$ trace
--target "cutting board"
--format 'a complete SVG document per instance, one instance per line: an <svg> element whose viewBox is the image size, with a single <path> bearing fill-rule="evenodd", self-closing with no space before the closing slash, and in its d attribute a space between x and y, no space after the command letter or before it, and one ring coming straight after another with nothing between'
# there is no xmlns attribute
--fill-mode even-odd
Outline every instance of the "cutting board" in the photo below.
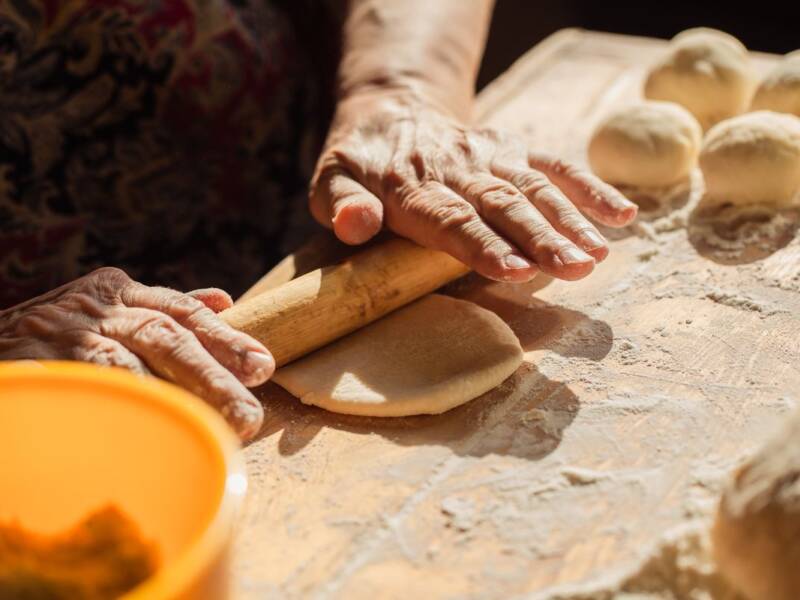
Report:
<svg viewBox="0 0 800 600"><path fill-rule="evenodd" d="M775 239L759 240L756 252L738 253L701 242L689 208L699 190L678 191L668 211L644 211L638 224L613 235L610 257L585 281L563 282L541 277L523 287L489 283L471 275L446 290L495 311L515 330L525 349L525 364L499 388L445 415L383 420L343 416L304 406L272 383L257 391L268 411L265 432L245 450L251 484L235 547L236 598L515 598L560 584L593 580L636 563L641 552L688 519L709 519L726 474L774 428L800 397L800 245L794 225L786 226ZM637 99L646 67L664 50L665 42L566 29L532 49L479 96L478 121L525 135L532 146L585 164L585 145L594 124L611 107ZM758 54L758 69L767 69L775 58ZM277 277L292 277L291 259Z"/></svg>

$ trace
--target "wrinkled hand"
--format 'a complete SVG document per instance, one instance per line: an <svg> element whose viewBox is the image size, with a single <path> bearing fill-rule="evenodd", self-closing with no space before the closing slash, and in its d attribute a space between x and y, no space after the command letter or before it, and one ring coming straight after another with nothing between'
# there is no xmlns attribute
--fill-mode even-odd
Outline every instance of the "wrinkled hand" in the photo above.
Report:
<svg viewBox="0 0 800 600"><path fill-rule="evenodd" d="M363 243L386 225L389 229L422 245L447 252L488 278L505 281L528 281L540 270L561 279L577 279L587 275L609 253L605 239L583 213L608 226L624 226L635 218L637 207L614 189L591 174L558 160L528 152L521 140L487 129L470 129L430 105L401 92L371 92L341 100L312 184L309 203L316 220L334 229L338 238L349 244Z"/></svg>
<svg viewBox="0 0 800 600"><path fill-rule="evenodd" d="M247 388L264 383L274 371L274 360L265 347L253 338L230 327L214 314L232 305L230 297L223 290L207 289L184 294L170 289L145 286L130 279L123 271L113 268L103 268L37 298L0 312L0 359L66 359L127 368L138 373L154 373L191 391L219 410L242 438L249 438L259 430L263 417L263 408Z"/></svg>

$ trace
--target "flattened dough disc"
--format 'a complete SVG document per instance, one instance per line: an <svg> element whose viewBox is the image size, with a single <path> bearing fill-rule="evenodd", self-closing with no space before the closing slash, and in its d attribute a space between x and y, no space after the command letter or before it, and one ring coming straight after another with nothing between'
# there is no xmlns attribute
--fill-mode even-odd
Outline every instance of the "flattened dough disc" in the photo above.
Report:
<svg viewBox="0 0 800 600"><path fill-rule="evenodd" d="M441 413L481 395L499 384L519 367L524 356L516 335L497 315L472 303L439 295L429 295L338 341L278 370L273 380L305 403L341 413L366 416L389 417Z"/></svg>

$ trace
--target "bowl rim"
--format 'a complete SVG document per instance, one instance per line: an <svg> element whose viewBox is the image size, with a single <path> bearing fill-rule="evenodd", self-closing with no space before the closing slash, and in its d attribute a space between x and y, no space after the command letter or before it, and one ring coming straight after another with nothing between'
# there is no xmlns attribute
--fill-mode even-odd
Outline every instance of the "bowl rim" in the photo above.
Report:
<svg viewBox="0 0 800 600"><path fill-rule="evenodd" d="M188 592L201 575L206 572L227 548L231 537L232 527L244 498L247 486L246 470L239 439L219 414L202 400L180 387L154 377L134 374L125 369L71 361L23 361L0 361L0 382L24 378L69 380L133 391L188 422L194 431L200 435L205 443L219 454L224 473L221 494L217 507L206 526L188 545L169 566L158 569L155 574L122 596L118 600L149 600L179 597Z"/></svg>

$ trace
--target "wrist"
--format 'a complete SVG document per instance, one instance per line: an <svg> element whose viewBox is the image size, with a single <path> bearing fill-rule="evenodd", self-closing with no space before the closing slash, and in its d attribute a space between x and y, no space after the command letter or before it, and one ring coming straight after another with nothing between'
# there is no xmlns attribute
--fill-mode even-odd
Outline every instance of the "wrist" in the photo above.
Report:
<svg viewBox="0 0 800 600"><path fill-rule="evenodd" d="M424 105L462 120L468 120L471 114L474 97L474 91L468 86L455 83L448 85L430 80L432 76L408 70L394 70L384 67L371 69L359 69L358 76L347 76L351 69L342 69L338 82L337 99L338 103L346 103L354 99L394 99L411 104Z"/></svg>
<svg viewBox="0 0 800 600"><path fill-rule="evenodd" d="M348 114L362 114L377 110L381 111L392 110L417 112L424 110L434 111L460 121L466 121L471 110L472 102L456 102L417 80L392 78L388 79L379 78L370 80L365 80L340 92L337 102L337 115Z"/></svg>

